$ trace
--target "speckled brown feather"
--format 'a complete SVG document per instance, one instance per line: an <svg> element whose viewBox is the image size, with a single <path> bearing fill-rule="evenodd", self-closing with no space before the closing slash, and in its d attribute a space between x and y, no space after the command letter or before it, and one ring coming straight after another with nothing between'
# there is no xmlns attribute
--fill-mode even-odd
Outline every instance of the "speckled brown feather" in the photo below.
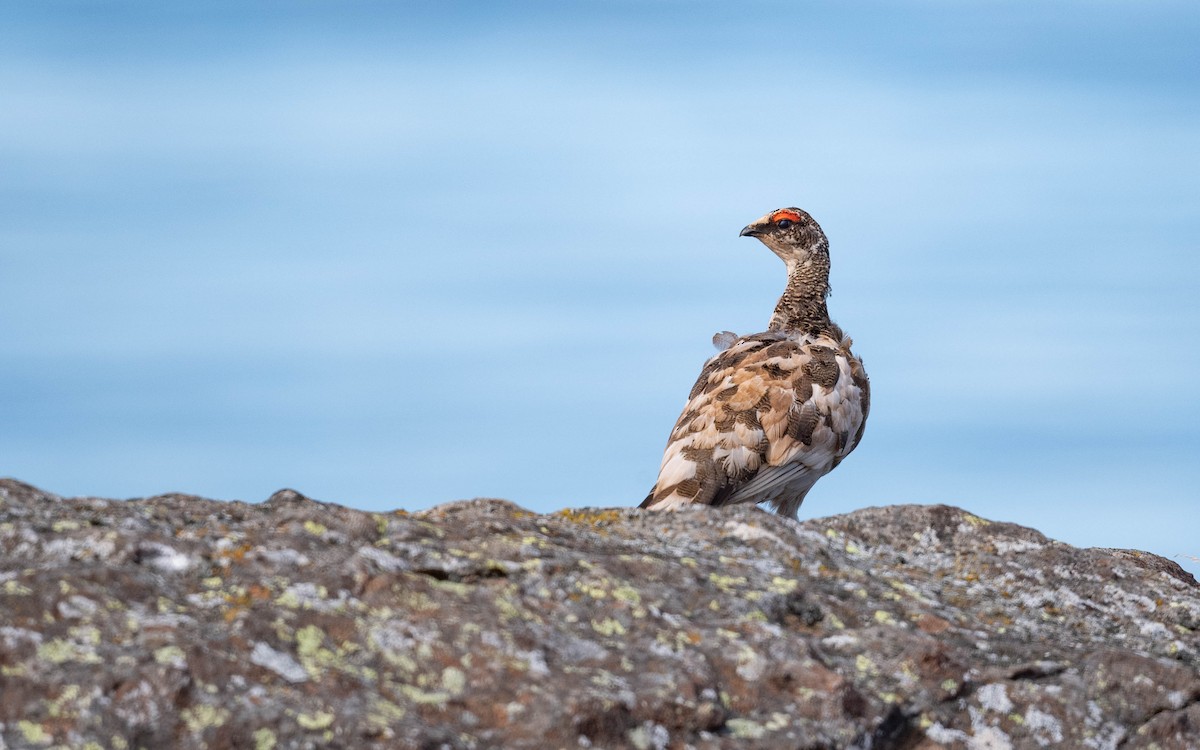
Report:
<svg viewBox="0 0 1200 750"><path fill-rule="evenodd" d="M824 305L828 274L827 247L819 227L799 209L787 209L812 222L793 244L801 248L793 254L788 243L781 243L782 251L765 242L789 264L789 285L776 308L770 331L735 339L705 364L668 442L657 483L640 507L664 510L694 503L716 505L763 501L782 514L794 516L808 490L860 443L869 407L869 383L861 362L851 351L851 341L828 318ZM759 222L766 222L781 212L773 212Z"/></svg>

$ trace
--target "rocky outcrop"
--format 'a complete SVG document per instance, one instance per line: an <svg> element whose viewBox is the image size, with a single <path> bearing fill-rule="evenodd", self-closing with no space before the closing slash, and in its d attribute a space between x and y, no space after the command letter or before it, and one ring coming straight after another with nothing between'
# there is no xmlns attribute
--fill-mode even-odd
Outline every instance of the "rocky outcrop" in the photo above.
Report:
<svg viewBox="0 0 1200 750"><path fill-rule="evenodd" d="M892 506L796 524L751 508L654 513L630 509L573 509L541 516L496 499L458 502L419 513L367 513L281 491L258 506L174 495L131 501L57 497L15 481L0 482L0 748L542 748L551 747L712 748L869 748L1196 747L1200 736L1200 587L1171 562L1138 552L1072 548L1027 529L943 506Z"/></svg>

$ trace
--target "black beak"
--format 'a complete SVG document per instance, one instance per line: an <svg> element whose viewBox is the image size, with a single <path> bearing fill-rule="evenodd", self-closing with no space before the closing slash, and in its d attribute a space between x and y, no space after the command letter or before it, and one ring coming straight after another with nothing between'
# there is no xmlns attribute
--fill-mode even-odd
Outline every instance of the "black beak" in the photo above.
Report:
<svg viewBox="0 0 1200 750"><path fill-rule="evenodd" d="M744 237L749 236L755 237L761 235L762 231L754 225L748 225L742 229L739 235Z"/></svg>

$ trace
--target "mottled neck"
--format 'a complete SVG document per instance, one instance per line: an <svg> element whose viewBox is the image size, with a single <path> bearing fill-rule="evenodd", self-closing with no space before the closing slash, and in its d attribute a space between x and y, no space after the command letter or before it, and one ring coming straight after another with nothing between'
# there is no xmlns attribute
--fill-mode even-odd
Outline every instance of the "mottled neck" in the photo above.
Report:
<svg viewBox="0 0 1200 750"><path fill-rule="evenodd" d="M830 330L831 324L826 304L829 288L829 265L828 258L810 256L805 261L788 264L788 283L776 306L768 330L779 330L818 333Z"/></svg>

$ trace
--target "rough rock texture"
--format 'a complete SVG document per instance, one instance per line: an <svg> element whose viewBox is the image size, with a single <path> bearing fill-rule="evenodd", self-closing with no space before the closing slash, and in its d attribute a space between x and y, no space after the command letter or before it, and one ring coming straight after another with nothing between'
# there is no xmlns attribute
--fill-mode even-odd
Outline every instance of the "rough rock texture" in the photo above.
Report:
<svg viewBox="0 0 1200 750"><path fill-rule="evenodd" d="M1140 552L1072 548L1027 529L942 506L886 506L798 524L749 508L653 513L631 509L571 510L540 516L494 499L455 503L420 513L368 513L313 501L286 490L259 506L172 495L134 501L62 499L15 481L0 479L0 748L541 748L545 747L980 748L1186 748L1200 745L1200 587L1175 564Z"/></svg>

